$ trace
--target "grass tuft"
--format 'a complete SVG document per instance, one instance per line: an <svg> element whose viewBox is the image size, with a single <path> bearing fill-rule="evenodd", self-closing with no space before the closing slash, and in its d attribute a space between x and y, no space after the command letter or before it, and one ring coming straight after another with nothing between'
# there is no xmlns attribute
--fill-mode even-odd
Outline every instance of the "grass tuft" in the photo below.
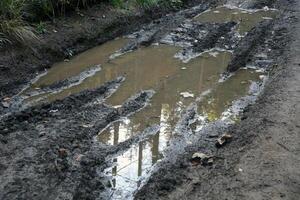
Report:
<svg viewBox="0 0 300 200"><path fill-rule="evenodd" d="M81 8L85 8L93 4L107 2L118 8L125 9L131 6L131 5L139 7L146 10L150 10L155 7L162 6L178 6L181 2L181 0L0 0L0 48L1 48L7 45L14 44L30 45L39 40L35 33L44 33L45 31L44 25L41 21L52 19L59 16L64 16L66 12L73 11L77 11ZM36 22L35 29L28 25L30 23L34 23Z"/></svg>

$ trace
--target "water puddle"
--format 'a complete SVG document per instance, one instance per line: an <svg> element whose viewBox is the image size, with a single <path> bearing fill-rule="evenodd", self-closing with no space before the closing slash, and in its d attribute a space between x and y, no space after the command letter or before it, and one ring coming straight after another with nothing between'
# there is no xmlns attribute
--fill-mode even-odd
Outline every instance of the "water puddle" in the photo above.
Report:
<svg viewBox="0 0 300 200"><path fill-rule="evenodd" d="M51 67L45 76L42 76L37 82L32 85L32 87L43 87L76 75L83 71L89 67L105 63L108 61L110 55L119 49L129 41L123 38L121 39L116 39L86 51L82 53L68 61L58 63Z"/></svg>
<svg viewBox="0 0 300 200"><path fill-rule="evenodd" d="M219 82L221 73L224 72L230 60L231 56L230 52L220 52L216 51L203 54L187 63L181 63L179 71L167 79L157 82L155 90L156 92L151 101L151 105L138 112L133 115L112 124L104 130L98 134L98 140L103 143L110 145L116 145L121 142L123 142L141 132L146 128L155 124L160 126L159 132L144 141L135 144L124 153L113 160L113 167L107 169L105 174L112 177L112 199L130 198L132 194L139 186L141 182L151 171L151 167L163 157L164 150L168 147L169 142L173 135L175 126L179 119L181 113L191 102L195 102L197 98L208 91L211 91L198 102L198 111L200 115L205 117L208 122L215 121L221 117L231 105L233 101L248 94L249 88L252 83L260 80L261 73L248 69L241 69L234 75L227 79L223 82ZM116 92L108 101L117 104L123 100L124 98L122 93ZM126 87L134 87L134 85L127 85Z"/></svg>
<svg viewBox="0 0 300 200"><path fill-rule="evenodd" d="M20 95L28 99L24 102L33 102L40 99L49 98L48 101L63 98L71 94L76 93L81 91L80 88L60 93L54 95L47 91L45 92L41 91L46 87L52 85L69 78L78 76L81 72L83 77L78 77L79 83L88 76L84 77L84 72L91 72L90 68L96 68L96 67L108 62L109 56L126 44L128 41L128 39L120 38L119 39L113 40L91 49L84 52L80 54L69 60L55 64L43 75L34 82L26 89L20 94ZM92 85L93 86L96 88L97 84ZM88 88L87 86L82 88ZM31 95L28 97L29 93ZM57 95L57 97L53 96Z"/></svg>
<svg viewBox="0 0 300 200"><path fill-rule="evenodd" d="M275 18L278 13L278 11L269 9L263 10L245 10L237 8L233 8L224 6L222 6L202 13L195 17L194 19L201 22L209 22L222 23L226 22L233 21L238 23L238 26L237 31L242 35L243 35L250 30L258 23L266 19Z"/></svg>
<svg viewBox="0 0 300 200"><path fill-rule="evenodd" d="M226 110L226 109L230 107L234 101L251 93L251 85L259 83L263 78L264 76L262 72L258 72L252 69L240 69L234 75L230 77L225 81L217 85L217 87L213 88L210 93L209 93L203 98L201 100L198 104L198 111L199 115L208 120L206 122L212 122L220 119ZM232 120L237 120L234 114Z"/></svg>
<svg viewBox="0 0 300 200"><path fill-rule="evenodd" d="M215 84L217 84L221 73L224 72L231 57L231 53L223 51L225 52L219 52L216 56L212 56L210 53L206 53L193 60L188 63L183 63L179 62L179 66L176 67L177 71L167 78L162 80L157 79L152 86L156 93L155 94L150 101L151 105L136 113L128 119L125 119L121 124L117 123L118 129L123 135L119 137L118 142L122 142L131 137L136 133L143 131L147 126L155 124L160 124L166 131L170 128L174 126L178 119L181 111L185 109L187 105L194 101L196 97L213 86ZM124 101L130 93L126 93L126 91L130 91L135 88L142 89L148 89L146 88L141 88L141 84L134 82L125 82L124 85L106 101L114 105L118 105ZM107 144L113 134L111 134L116 128L114 123L112 126L104 130L99 136L101 141ZM185 93L190 94L189 97L184 97ZM163 71L165 66L161 65Z"/></svg>
<svg viewBox="0 0 300 200"><path fill-rule="evenodd" d="M163 45L153 46L138 49L138 50L131 52L105 63L101 64L101 70L92 76L85 79L79 84L65 89L56 93L47 93L36 96L35 98L43 98L47 101L50 102L57 99L61 99L84 90L98 87L104 84L105 82L110 81L120 76L124 76L126 80L119 89L117 93L117 97L113 96L109 102L115 105L123 103L128 98L142 89L146 89L155 88L157 84L171 76L180 70L181 62L177 59L174 58L174 54L180 49L178 47ZM34 100L32 97L30 101Z"/></svg>
<svg viewBox="0 0 300 200"><path fill-rule="evenodd" d="M136 113L113 123L99 133L97 139L102 143L109 145L117 145L141 133L147 128L154 125L159 125L159 130L155 135L150 135L144 140L135 143L124 152L113 159L113 165L105 170L105 174L111 177L112 199L124 199L129 198L151 171L153 166L163 158L170 141L173 136L175 127L183 112L191 103L196 102L198 109L198 114L208 123L221 119L226 115L237 121L235 117L229 110L233 102L249 94L250 88L261 81L263 73L252 69L241 69L222 82L220 76L226 69L231 57L231 53L227 51L213 50L203 53L187 62L183 62L174 56L183 48L164 44L143 47L119 56L113 59L108 58L127 43L128 39L117 39L87 51L65 62L58 63L20 94L25 98L25 103L33 103L41 101L51 102L88 89L94 89L120 76L125 76L125 80L115 92L105 100L107 104L117 107L130 97L143 90L153 89L155 93L151 100L150 105ZM240 34L244 34L259 22L270 17L275 17L277 11L269 10L263 10L249 11L225 7L220 7L200 14L194 19L203 22L220 22L235 21L239 23L238 30Z"/></svg>

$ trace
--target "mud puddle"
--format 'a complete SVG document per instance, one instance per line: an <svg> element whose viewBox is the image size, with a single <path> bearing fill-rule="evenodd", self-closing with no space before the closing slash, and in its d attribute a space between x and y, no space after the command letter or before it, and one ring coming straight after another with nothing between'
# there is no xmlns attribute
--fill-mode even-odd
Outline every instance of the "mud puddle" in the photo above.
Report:
<svg viewBox="0 0 300 200"><path fill-rule="evenodd" d="M221 23L233 21L238 23L237 28L237 32L238 30L239 34L243 35L250 30L257 24L265 19L275 18L279 11L275 10L268 9L260 10L247 10L231 7L223 6L213 9L209 10L200 14L194 18L196 20L200 22L210 22Z"/></svg>
<svg viewBox="0 0 300 200"><path fill-rule="evenodd" d="M231 58L231 53L224 51L214 51L205 53L187 63L180 63L181 68L174 76L157 83L158 88L154 88L156 93L152 98L149 106L138 112L128 117L114 123L99 133L98 140L103 143L110 145L116 145L133 137L147 128L154 125L159 125L159 132L154 135L149 136L147 140L132 145L127 151L113 159L113 166L104 171L106 175L112 177L111 185L112 189L112 194L111 199L115 199L130 198L133 193L140 185L151 173L152 167L164 157L164 150L166 150L173 135L176 124L180 118L183 111L193 102L198 102L198 111L200 116L208 123L219 119L223 116L232 114L227 109L231 106L233 101L248 94L251 84L259 82L263 76L261 72L249 69L241 69L234 75L222 82L219 75L224 72ZM125 97L118 91L107 101L118 104ZM129 86L134 88L134 85Z"/></svg>
<svg viewBox="0 0 300 200"><path fill-rule="evenodd" d="M206 53L193 60L188 63L183 63L172 57L174 54L168 56L177 62L178 66L174 66L177 70L171 75L161 80L149 77L147 78L154 82L152 86L156 93L152 98L149 106L131 116L130 119L124 119L124 123L121 123L121 132L126 134L120 136L118 142L121 142L129 138L134 134L142 131L149 125L164 123L165 128L174 126L180 116L180 114L191 102L195 101L196 97L205 91L217 84L220 77L220 74L224 72L231 57L231 53L224 51L225 52ZM116 106L123 102L129 94L127 92L136 88L141 89L148 89L138 82L125 82L124 85L120 87L118 91L111 96L107 101L109 103ZM105 143L107 143L104 138L110 138L113 134L110 133L115 129L114 124L99 134L100 140ZM161 65L162 70L167 66ZM166 56L164 60L168 60Z"/></svg>
<svg viewBox="0 0 300 200"><path fill-rule="evenodd" d="M33 103L37 101L41 100L49 102L57 99L61 99L72 94L77 93L85 89L94 88L101 85L106 80L93 82L91 81L89 82L84 80L96 74L96 72L101 71L103 65L109 61L109 56L126 44L130 40L123 38L118 38L86 51L71 59L60 62L51 67L46 73L42 75L27 88L20 93L20 96L25 99L24 103ZM73 87L76 85L81 85L81 86ZM63 83L65 80L66 84Z"/></svg>
<svg viewBox="0 0 300 200"><path fill-rule="evenodd" d="M148 106L132 115L115 122L99 132L97 139L102 143L109 145L116 145L134 137L149 127L155 125L159 125L159 132L149 136L142 140L134 141L128 149L123 149L123 153L114 157L112 166L105 169L105 176L111 177L111 199L119 199L130 198L147 177L151 174L154 165L164 158L164 153L174 135L174 129L181 117L182 112L192 103L196 102L198 109L198 114L204 123L196 124L198 129L225 116L230 117L234 120L238 120L230 108L233 102L249 94L250 88L261 81L263 73L252 69L241 69L222 82L221 75L226 69L231 59L231 53L217 48L201 53L187 62L183 62L175 56L184 48L170 45L161 44L142 47L114 58L109 58L126 44L127 39L117 39L83 53L70 60L57 64L22 93L25 99L25 103L34 104L41 101L51 102L85 90L97 88L107 82L122 76L125 80L105 102L115 107L122 105L124 101L142 90L154 89L155 93ZM219 7L214 10L210 10L199 15L194 19L203 22L218 22L237 21L239 25L238 30L240 34L244 34L259 22L267 18L276 16L274 10L263 10L249 11L224 7Z"/></svg>
<svg viewBox="0 0 300 200"><path fill-rule="evenodd" d="M198 102L198 113L201 117L206 119L207 123L215 121L224 117L230 118L231 120L236 121L238 120L238 116L237 113L229 113L232 112L228 109L233 105L233 102L247 95L253 95L257 90L258 85L267 77L260 70L248 69L243 68L237 71L234 75L230 77L220 84L219 84L214 88Z"/></svg>
<svg viewBox="0 0 300 200"><path fill-rule="evenodd" d="M205 117L208 122L219 119L234 100L246 95L252 81L258 81L260 73L247 69L240 70L224 82L220 82L220 75L224 72L231 58L231 53L227 51L213 50L202 54L186 63L174 57L182 48L169 45L152 45L148 47L143 47L110 60L109 56L125 44L126 40L121 39L107 43L102 47L90 50L68 62L60 63L32 85L31 90L35 90L35 87L46 88L58 82L58 88L62 87L62 90L49 91L32 97L26 101L31 102L40 99L50 102L87 89L95 88L120 76L126 77L121 86L111 96L106 99L106 103L116 107L122 104L126 99L142 90L152 89L156 92L152 98L149 106L132 115L115 122L99 133L98 140L106 145L116 145L129 139L144 131L148 127L159 124L159 132L133 144L124 152L113 159L113 165L106 170L106 176L112 177L111 186L113 193L112 199L121 199L132 194L138 188L141 181L149 175L155 164L164 157L164 152L167 148L174 133L174 129L183 112L192 102L198 101L198 114ZM86 77L78 84L65 86L61 81L75 77L90 70L88 66L101 64L99 70ZM207 91L211 92L199 102L198 97ZM63 73L72 67L72 62L76 68L75 72ZM106 49L109 53L101 54Z"/></svg>
<svg viewBox="0 0 300 200"><path fill-rule="evenodd" d="M62 99L72 94L75 94L87 89L94 89L104 84L105 82L110 81L120 76L124 76L126 80L118 91L118 97L113 96L110 100L109 103L116 105L122 104L127 98L141 90L153 88L163 80L175 74L180 70L181 62L172 56L180 49L178 47L165 45L153 46L141 48L135 51L126 54L112 60L108 60L109 54L101 55L104 58L100 60L94 60L93 57L98 58L97 52L91 51L91 58L89 58L89 51L82 56L86 60L90 60L90 63L83 65L77 64L78 68L89 66L96 63L101 63L101 69L91 76L84 78L79 84L69 85L69 87L63 88L60 90L52 91L44 93L38 93L34 96L27 99L27 103L33 103L40 100L50 102L58 99ZM34 84L33 88L37 87L38 91L43 83L53 83L54 79L58 79L55 74L65 73L61 69L67 68L72 66L71 62L77 62L72 60L70 63L61 63L62 68L56 68L53 72L46 75L39 80ZM125 40L118 40L106 45L111 45L116 48L109 47L115 50L123 44ZM86 61L81 61L82 64Z"/></svg>
<svg viewBox="0 0 300 200"><path fill-rule="evenodd" d="M78 93L84 90L96 88L104 83L113 79L119 76L123 76L127 79L120 88L116 98L114 94L108 102L114 105L119 105L132 94L142 89L147 89L157 87L158 82L167 79L177 73L183 65L178 59L174 59L173 55L179 51L180 47L163 45L141 48L112 60L108 58L124 46L130 40L121 38L111 41L80 54L69 60L55 64L48 72L41 76L27 88L21 92L19 96L24 99L23 104L28 105L40 102L51 102L57 99L62 99L72 94ZM248 31L260 21L267 18L276 16L277 11L273 10L244 10L223 6L215 9L206 11L195 17L195 19L204 22L218 22L237 21L239 25L238 31L243 34ZM123 95L122 99L119 95Z"/></svg>

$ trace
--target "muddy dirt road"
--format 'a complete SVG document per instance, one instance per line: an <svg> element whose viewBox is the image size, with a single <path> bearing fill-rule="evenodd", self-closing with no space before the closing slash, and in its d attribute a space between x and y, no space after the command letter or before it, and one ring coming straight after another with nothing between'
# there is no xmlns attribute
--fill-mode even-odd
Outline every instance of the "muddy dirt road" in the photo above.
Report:
<svg viewBox="0 0 300 200"><path fill-rule="evenodd" d="M299 147L300 111L300 59L300 1L266 0L213 0L188 2L181 10L156 11L162 15L151 18L146 17L141 22L137 19L129 26L129 30L105 29L111 36L96 39L95 44L106 42L88 50L92 46L91 37L88 43L79 40L72 45L76 52L86 51L56 63L47 70L36 75L31 74L35 69L27 69L12 79L17 88L1 90L0 123L0 199L184 199L300 199ZM1 89L7 86L6 78L2 78ZM26 57L16 65L30 63ZM50 63L56 61L53 56L48 57ZM27 73L28 77L22 79L20 75ZM43 62L33 60L37 65Z"/></svg>

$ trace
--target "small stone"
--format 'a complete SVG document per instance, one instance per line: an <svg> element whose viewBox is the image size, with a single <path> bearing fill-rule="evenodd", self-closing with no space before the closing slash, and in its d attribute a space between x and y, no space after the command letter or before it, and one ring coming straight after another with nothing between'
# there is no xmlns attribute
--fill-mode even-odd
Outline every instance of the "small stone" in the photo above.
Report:
<svg viewBox="0 0 300 200"><path fill-rule="evenodd" d="M91 126L87 124L83 124L82 126L83 128L87 128L91 127Z"/></svg>
<svg viewBox="0 0 300 200"><path fill-rule="evenodd" d="M207 165L212 165L214 161L212 157L207 160Z"/></svg>
<svg viewBox="0 0 300 200"><path fill-rule="evenodd" d="M179 94L185 98L193 98L194 96L194 94L187 92L182 92Z"/></svg>
<svg viewBox="0 0 300 200"><path fill-rule="evenodd" d="M265 75L260 75L259 77L262 81L265 77Z"/></svg>
<svg viewBox="0 0 300 200"><path fill-rule="evenodd" d="M270 9L268 8L270 7L267 6L263 7L264 12L265 11L268 11Z"/></svg>

